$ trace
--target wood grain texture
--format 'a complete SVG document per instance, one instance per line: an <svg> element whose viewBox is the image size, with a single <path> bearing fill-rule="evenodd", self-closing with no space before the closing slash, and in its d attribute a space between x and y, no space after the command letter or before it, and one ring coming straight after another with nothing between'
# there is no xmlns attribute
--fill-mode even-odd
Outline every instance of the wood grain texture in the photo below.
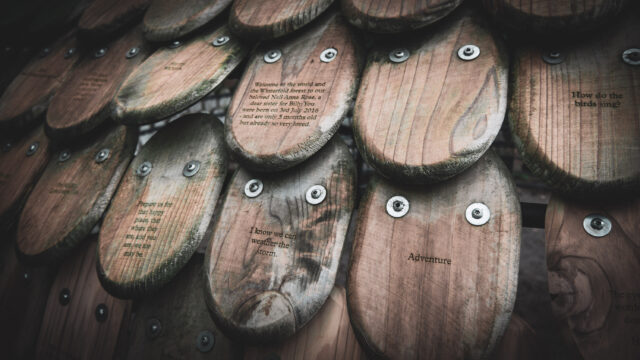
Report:
<svg viewBox="0 0 640 360"><path fill-rule="evenodd" d="M246 349L244 359L253 360L280 359L284 360L305 359L329 359L342 360L365 359L364 354L356 338L350 323L347 308L345 288L334 287L322 308L312 320L294 336L282 343L266 347L251 347Z"/></svg>
<svg viewBox="0 0 640 360"><path fill-rule="evenodd" d="M160 288L172 279L188 261L194 253L208 226L226 174L227 158L222 137L222 127L217 118L206 114L191 114L177 120L154 135L131 163L103 223L100 235L98 273L103 286L111 293L119 297L137 297ZM200 161L200 169L193 177L184 177L183 170L187 163L193 160ZM152 171L145 177L137 176L136 171L145 162L151 162Z"/></svg>
<svg viewBox="0 0 640 360"><path fill-rule="evenodd" d="M640 271L640 227L637 220L640 213L640 201L636 196L624 200L591 202L566 200L553 195L547 208L545 225L546 255L550 292L554 314L568 323L574 341L584 359L638 359L640 355L640 280L637 275ZM607 236L599 238L593 237L584 230L583 221L586 216L592 214L605 215L612 223L612 230Z"/></svg>
<svg viewBox="0 0 640 360"><path fill-rule="evenodd" d="M426 26L441 19L457 8L463 0L400 0L396 1L382 0L341 0L342 10L349 22L358 27L372 32L381 33L395 33L409 31Z"/></svg>
<svg viewBox="0 0 640 360"><path fill-rule="evenodd" d="M494 36L480 15L466 10L414 41L397 41L371 50L362 79L354 111L353 126L355 139L363 158L373 167L385 176L411 183L431 183L449 178L465 170L479 159L491 145L502 125L506 111L508 79L508 57L499 38ZM472 61L461 60L457 55L459 48L472 43L480 48L480 56ZM397 48L407 48L411 55L407 61L393 64L388 55Z"/></svg>
<svg viewBox="0 0 640 360"><path fill-rule="evenodd" d="M491 359L496 360L511 360L515 359L522 360L533 360L540 359L539 345L536 333L526 321L514 313L511 317L509 324L500 342L496 347Z"/></svg>
<svg viewBox="0 0 640 360"><path fill-rule="evenodd" d="M110 112L109 105L127 75L143 62L150 50L143 40L140 28L135 28L107 45L107 53L102 57L98 58L94 57L95 48L81 60L70 74L52 99L46 115L46 131L48 136L56 140L69 140L88 133L109 120ZM140 54L130 59L125 57L131 47L140 47Z"/></svg>
<svg viewBox="0 0 640 360"><path fill-rule="evenodd" d="M541 56L547 52L537 48L522 48L517 51L511 74L512 88L508 117L515 143L532 172L566 194L625 192L638 187L640 178L640 84L640 67L627 65L621 60L622 52L628 48L638 47L637 35L640 31L640 23L632 15L615 27L604 29L598 37L576 43L558 50L565 58L564 62L554 65L545 64Z"/></svg>
<svg viewBox="0 0 640 360"><path fill-rule="evenodd" d="M262 171L277 171L292 167L308 158L324 146L335 133L355 97L362 61L357 40L340 16L334 14L326 17L312 27L292 38L279 42L261 46L256 49L232 99L225 124L225 132L227 144L239 162L250 169ZM266 63L263 56L272 49L281 49L283 58L272 64ZM330 47L337 49L336 59L328 63L320 61L321 52Z"/></svg>
<svg viewBox="0 0 640 360"><path fill-rule="evenodd" d="M134 23L142 16L152 0L93 0L89 6L83 12L77 24L80 34L84 40L91 41L99 41L107 39L121 30Z"/></svg>
<svg viewBox="0 0 640 360"><path fill-rule="evenodd" d="M20 216L16 237L17 248L24 261L39 264L57 263L67 256L71 250L87 237L104 213L132 157L136 145L137 135L135 129L128 130L123 126L118 126L72 147L55 152L40 179L29 196ZM96 154L103 149L110 149L109 158L101 163L95 161ZM68 149L71 157L62 163L59 159L59 154Z"/></svg>
<svg viewBox="0 0 640 360"><path fill-rule="evenodd" d="M377 177L373 178L360 204L358 222L349 272L347 290L349 311L354 328L363 345L374 357L412 359L479 359L489 355L507 327L514 304L517 285L521 228L520 209L513 183L506 167L491 150L466 172L446 182L426 188L415 188L391 184ZM491 210L490 219L484 226L473 226L464 218L467 206L477 202L483 203ZM385 209L389 198L402 194L409 202L409 211L404 217L396 219L388 215Z"/></svg>
<svg viewBox="0 0 640 360"><path fill-rule="evenodd" d="M272 0L268 1L256 0L235 0L232 5L229 17L229 25L232 31L241 37L254 40L264 40L278 38L293 32L298 29L306 25L319 16L333 3L333 0Z"/></svg>
<svg viewBox="0 0 640 360"><path fill-rule="evenodd" d="M143 22L144 37L150 41L170 41L184 36L198 29L209 22L217 16L231 4L232 0L185 0L181 1L167 0L154 0L145 15Z"/></svg>
<svg viewBox="0 0 640 360"><path fill-rule="evenodd" d="M248 53L248 47L230 34L226 26L222 26L191 39L178 48L173 49L167 48L159 49L127 77L111 104L114 120L130 125L151 123L172 115L188 107L202 98L213 90L238 66ZM230 41L219 47L212 46L212 42L220 36L230 36Z"/></svg>
<svg viewBox="0 0 640 360"><path fill-rule="evenodd" d="M131 302L117 299L111 296L101 287L95 272L96 262L96 243L95 238L91 238L74 253L72 258L61 266L52 286L49 295L36 349L36 359L113 359L116 347L116 341L122 325L129 321ZM103 321L99 321L96 316L97 307L102 304L106 307L106 317ZM64 288L69 290L70 300L67 305L62 305L59 298Z"/></svg>
<svg viewBox="0 0 640 360"><path fill-rule="evenodd" d="M206 254L205 265L207 302L216 323L233 338L252 343L263 343L283 340L292 335L308 322L320 309L333 288L340 257L355 199L355 164L345 144L336 138L316 155L296 168L277 174L253 174L241 168L234 175L225 196L224 206L214 224L213 237ZM320 204L312 205L305 200L305 194L312 185L323 185L327 191L326 198ZM259 197L249 198L244 193L245 185L251 178L259 178L265 187Z"/></svg>

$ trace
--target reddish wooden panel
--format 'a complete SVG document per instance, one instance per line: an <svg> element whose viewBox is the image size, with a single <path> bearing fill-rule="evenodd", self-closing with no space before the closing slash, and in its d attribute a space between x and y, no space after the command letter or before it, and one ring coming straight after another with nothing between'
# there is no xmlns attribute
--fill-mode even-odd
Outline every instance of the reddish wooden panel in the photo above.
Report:
<svg viewBox="0 0 640 360"><path fill-rule="evenodd" d="M78 21L78 28L81 35L88 40L101 40L105 39L138 20L148 7L151 0L93 0L89 6L84 11Z"/></svg>
<svg viewBox="0 0 640 360"><path fill-rule="evenodd" d="M514 313L511 317L509 324L502 338L496 348L491 358L494 360L511 360L515 359L522 360L533 360L540 359L539 344L536 333L526 321Z"/></svg>
<svg viewBox="0 0 640 360"><path fill-rule="evenodd" d="M145 38L151 41L168 41L177 39L193 32L208 23L222 12L231 4L232 0L185 0L181 1L169 0L154 0L145 15L143 22Z"/></svg>

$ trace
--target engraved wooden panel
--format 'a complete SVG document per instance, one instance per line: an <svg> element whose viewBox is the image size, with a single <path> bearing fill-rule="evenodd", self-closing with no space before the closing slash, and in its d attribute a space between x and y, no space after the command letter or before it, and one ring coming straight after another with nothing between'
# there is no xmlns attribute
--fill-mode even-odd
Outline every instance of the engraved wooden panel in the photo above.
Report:
<svg viewBox="0 0 640 360"><path fill-rule="evenodd" d="M223 11L231 4L232 0L186 0L182 1L166 0L154 0L145 15L143 22L143 26L145 38L151 41L170 41L184 36L198 29L212 20Z"/></svg>
<svg viewBox="0 0 640 360"><path fill-rule="evenodd" d="M84 11L78 21L78 28L81 35L89 41L105 39L126 27L133 24L138 20L148 7L151 0L93 0L89 6Z"/></svg>
<svg viewBox="0 0 640 360"><path fill-rule="evenodd" d="M226 193L224 206L214 225L213 237L207 250L205 264L207 303L216 322L229 335L250 343L280 341L292 335L308 322L320 309L332 290L345 237L355 200L355 165L347 147L340 139L336 138L316 155L296 168L277 174L255 174L240 168L233 177ZM321 203L313 205L306 201L306 194L313 185L323 185L326 190L326 197ZM262 193L253 199L245 195L245 183L254 178L260 179L264 185Z"/></svg>
<svg viewBox="0 0 640 360"><path fill-rule="evenodd" d="M239 64L247 54L248 48L235 37L231 36L226 25L191 39L181 46L174 49L167 48L159 49L127 77L112 103L113 115L116 120L129 125L151 123L181 111L196 102L209 93L225 79ZM222 36L230 36L230 40L225 45L213 46L212 42Z"/></svg>
<svg viewBox="0 0 640 360"><path fill-rule="evenodd" d="M129 322L131 302L117 299L108 294L100 285L95 271L96 263L96 238L91 238L74 252L70 260L62 264L52 286L49 295L36 349L36 359L113 359L116 348L116 343L121 327ZM104 310L103 315L99 314L100 308ZM65 301L65 292L69 296Z"/></svg>
<svg viewBox="0 0 640 360"><path fill-rule="evenodd" d="M324 12L333 2L333 0L272 0L268 1L256 0L235 0L232 5L229 17L229 26L233 32L244 38L261 40L277 38L293 32L309 23Z"/></svg>
<svg viewBox="0 0 640 360"><path fill-rule="evenodd" d="M254 347L246 349L244 359L248 360L252 359L256 360L277 359L287 360L300 359L330 359L341 360L366 359L352 329L347 311L346 294L344 288L334 287L320 311L309 323L296 334L282 343L264 347Z"/></svg>
<svg viewBox="0 0 640 360"><path fill-rule="evenodd" d="M361 65L358 42L340 16L332 14L300 34L283 42L271 43L257 48L240 82L229 107L225 127L227 144L239 161L249 168L264 171L276 171L291 167L307 159L322 147L335 133L355 96ZM321 53L329 47L338 50L334 60L327 63L320 60ZM282 56L276 63L266 63L263 57L273 49L281 50Z"/></svg>
<svg viewBox="0 0 640 360"><path fill-rule="evenodd" d="M209 223L226 174L227 158L222 137L222 126L217 118L206 114L191 114L177 120L154 135L131 163L103 223L100 235L98 272L103 286L111 293L119 297L137 297L159 288L171 280L190 259L203 237ZM190 161L199 161L199 171L191 177L184 176L183 171ZM136 173L145 161L151 163L151 172L146 176L140 176Z"/></svg>
<svg viewBox="0 0 640 360"><path fill-rule="evenodd" d="M74 70L63 83L51 101L46 117L46 127L47 135L57 140L65 140L83 135L93 130L109 119L110 113L109 104L127 75L141 63L149 52L148 46L143 43L141 29L135 28L106 46L106 55L96 58L94 54L99 49L92 49L77 65ZM140 51L137 56L130 58L125 57L132 47L138 47Z"/></svg>
<svg viewBox="0 0 640 360"><path fill-rule="evenodd" d="M519 260L521 222L519 204L510 175L501 160L493 152L489 152L471 168L449 181L425 188L391 184L380 178L373 178L359 208L359 216L348 278L347 297L352 324L363 345L373 354L383 357L419 359L477 359L487 357L507 327L515 299ZM466 209L473 203L483 203L490 209L490 218L486 224L479 226L470 225L465 216ZM409 211L404 217L394 218L387 214L386 205L390 197L402 195L409 201Z"/></svg>
<svg viewBox="0 0 640 360"><path fill-rule="evenodd" d="M88 235L104 213L133 155L137 139L135 130L128 130L122 125L86 140L69 148L55 152L40 179L29 196L20 216L16 235L17 249L26 261L39 264L59 262ZM104 149L109 149L108 158L102 162L95 161L97 154ZM62 161L64 151L70 154L68 160Z"/></svg>
<svg viewBox="0 0 640 360"><path fill-rule="evenodd" d="M501 127L506 111L508 80L508 57L499 39L495 38L480 15L467 10L414 41L395 41L391 44L374 49L370 54L363 76L355 105L353 126L355 139L362 155L370 165L387 177L413 183L427 183L444 180L461 172L477 161L490 146ZM481 53L473 60L462 60L458 55L459 49L470 44L476 45ZM407 49L411 55L404 63L393 63L389 56L399 48Z"/></svg>
<svg viewBox="0 0 640 360"><path fill-rule="evenodd" d="M537 48L523 48L517 51L512 69L512 89L508 116L515 142L529 168L537 175L565 193L590 193L622 191L638 187L640 176L640 73L640 67L628 65L620 59L625 49L639 47L637 35L640 31L640 24L634 16L630 16L617 27L604 29L587 41L577 42L557 50L565 61L554 65L546 63L541 56L549 53Z"/></svg>
<svg viewBox="0 0 640 360"><path fill-rule="evenodd" d="M36 121L46 111L49 101L79 57L77 51L71 55L67 55L68 50L76 47L75 35L71 33L39 52L34 59L25 66L9 85L0 98L0 127L4 130L15 128L19 129L27 127Z"/></svg>
<svg viewBox="0 0 640 360"><path fill-rule="evenodd" d="M463 0L438 0L434 1L424 0L399 0L395 1L381 0L342 0L341 3L343 13L352 24L366 30L378 33L395 33L414 30L418 28L423 27L439 20L447 15L461 4Z"/></svg>
<svg viewBox="0 0 640 360"><path fill-rule="evenodd" d="M553 195L548 206L545 223L546 255L552 309L558 318L568 323L573 338L584 359L638 359L640 355L640 263L640 226L638 222L640 211L640 199L633 197L596 202L571 201ZM603 237L593 237L586 232L583 225L585 217L592 214L605 215L612 223L611 232Z"/></svg>
<svg viewBox="0 0 640 360"><path fill-rule="evenodd" d="M539 345L536 334L529 324L514 312L511 316L509 324L502 338L496 347L491 359L496 360L511 360L515 359L522 360L535 360L540 359Z"/></svg>

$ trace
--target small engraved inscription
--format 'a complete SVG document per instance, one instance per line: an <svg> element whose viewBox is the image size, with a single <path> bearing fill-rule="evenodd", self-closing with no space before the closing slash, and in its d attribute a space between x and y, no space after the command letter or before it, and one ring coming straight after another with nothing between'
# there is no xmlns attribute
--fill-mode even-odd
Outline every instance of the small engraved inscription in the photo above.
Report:
<svg viewBox="0 0 640 360"><path fill-rule="evenodd" d="M74 195L78 194L78 185L75 183L58 182L49 189L48 193L51 194L60 194L67 195L69 194Z"/></svg>
<svg viewBox="0 0 640 360"><path fill-rule="evenodd" d="M411 252L407 259L408 261L429 263L440 264L451 265L451 259L435 257L431 256L426 256L420 255L420 253L415 254Z"/></svg>
<svg viewBox="0 0 640 360"><path fill-rule="evenodd" d="M597 108L595 107L617 109L621 107L622 101L624 98L623 94L618 93L614 92L607 92L587 93L579 91L572 91L571 96L574 102L574 106L579 107L590 107Z"/></svg>
<svg viewBox="0 0 640 360"><path fill-rule="evenodd" d="M72 97L72 101L83 102L92 98L109 80L109 74L95 74L93 75L89 75L82 79L77 89L76 94Z"/></svg>
<svg viewBox="0 0 640 360"><path fill-rule="evenodd" d="M154 242L158 239L157 232L167 209L173 206L173 202L144 202L140 201L138 204L138 211L134 220L133 224L129 227L129 231L125 234L125 241L122 246L123 251L122 256L129 257L144 258Z"/></svg>
<svg viewBox="0 0 640 360"><path fill-rule="evenodd" d="M273 257L277 257L278 255L276 250L281 249L285 250L289 249L296 239L296 234L291 233L277 232L251 227L250 234L251 243L257 245L258 247L256 254ZM261 247L273 248L266 250Z"/></svg>

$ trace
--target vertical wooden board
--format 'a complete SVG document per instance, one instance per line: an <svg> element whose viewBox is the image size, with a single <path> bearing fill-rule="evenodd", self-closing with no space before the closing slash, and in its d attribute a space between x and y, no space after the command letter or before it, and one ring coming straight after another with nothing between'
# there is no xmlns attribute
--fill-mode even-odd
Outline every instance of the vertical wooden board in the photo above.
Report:
<svg viewBox="0 0 640 360"><path fill-rule="evenodd" d="M101 282L108 291L118 297L137 297L160 288L172 279L188 261L196 250L209 224L226 174L227 158L222 137L222 126L214 116L203 114L190 114L175 121L155 134L131 163L103 223L100 235L98 270ZM199 170L190 177L185 175L191 161L198 161ZM145 165L151 171L143 177Z"/></svg>
<svg viewBox="0 0 640 360"><path fill-rule="evenodd" d="M262 171L274 171L287 169L307 159L321 148L335 133L355 97L361 65L360 49L355 37L339 15L332 14L296 36L286 40L262 45L256 49L229 106L225 127L227 145L242 164L250 169ZM329 62L321 61L321 54L330 47L338 51ZM280 50L283 56L273 64L266 62L273 50Z"/></svg>
<svg viewBox="0 0 640 360"><path fill-rule="evenodd" d="M109 120L110 112L109 104L127 75L143 62L150 50L143 40L140 28L135 28L101 49L106 49L104 55L97 57L101 54L100 49L94 49L80 61L61 86L52 99L46 117L46 129L47 135L56 140L69 140L88 133ZM139 49L137 55L131 58L127 57L128 52L134 47Z"/></svg>
<svg viewBox="0 0 640 360"><path fill-rule="evenodd" d="M239 345L233 342L218 329L208 314L203 291L204 279L202 268L203 264L203 254L196 254L172 281L156 293L142 298L137 302L135 319L132 325L130 345L126 356L130 359L228 359L238 359L241 352Z"/></svg>
<svg viewBox="0 0 640 360"><path fill-rule="evenodd" d="M294 334L314 316L328 297L333 287L345 237L355 200L355 164L345 144L336 138L315 156L297 167L278 174L255 174L241 168L235 173L226 193L224 205L214 225L212 238L206 253L205 268L208 305L217 324L230 336L251 343L260 343L280 341ZM323 186L326 197L317 205L307 200L316 184ZM262 192L256 197L249 197L244 190L253 188L248 182L258 178L263 184Z"/></svg>
<svg viewBox="0 0 640 360"><path fill-rule="evenodd" d="M107 130L70 148L62 149L55 153L26 202L19 219L16 238L17 249L25 261L40 264L56 263L68 255L71 250L87 237L104 213L133 155L137 138L135 130L128 130L123 125ZM105 160L99 163L98 158L103 150L109 150Z"/></svg>
<svg viewBox="0 0 640 360"><path fill-rule="evenodd" d="M496 360L511 360L515 359L522 360L533 360L540 359L539 346L536 333L526 321L514 313L511 317L509 324L500 342L496 347L491 359Z"/></svg>
<svg viewBox="0 0 640 360"><path fill-rule="evenodd" d="M441 19L457 8L462 2L462 0L438 0L434 1L414 0L401 0L397 1L379 0L341 0L342 10L350 23L365 30L378 33L395 33L409 31L426 26Z"/></svg>
<svg viewBox="0 0 640 360"><path fill-rule="evenodd" d="M479 13L466 9L417 40L401 41L395 40L393 44L378 47L371 51L361 82L354 110L354 136L362 156L373 167L385 176L411 183L431 183L449 178L465 170L479 159L491 145L502 125L506 111L508 80L508 57L499 38L494 36ZM479 53L473 60L465 60L458 53L468 48L476 55L470 45L476 46ZM391 61L399 51L410 55L406 61L398 63Z"/></svg>
<svg viewBox="0 0 640 360"><path fill-rule="evenodd" d="M356 338L350 323L347 308L345 288L334 287L330 295L317 315L303 328L295 335L282 343L271 345L267 347L250 347L245 352L244 360L255 360L278 359L286 360L301 359L328 359L341 360L366 359L362 350Z"/></svg>
<svg viewBox="0 0 640 360"><path fill-rule="evenodd" d="M278 38L293 32L309 23L324 12L333 2L333 0L272 0L268 1L256 0L235 0L232 5L229 17L229 26L233 32L244 38L251 39L264 40Z"/></svg>
<svg viewBox="0 0 640 360"><path fill-rule="evenodd" d="M143 22L144 37L150 41L169 41L177 39L193 32L209 22L217 16L231 4L232 0L187 0L183 1L165 0L154 0L145 15Z"/></svg>
<svg viewBox="0 0 640 360"><path fill-rule="evenodd" d="M621 59L626 48L640 48L638 36L640 24L635 17L629 16L615 27L602 30L599 35L580 41L557 50L562 63L549 65L542 56L550 56L549 52L534 47L522 48L517 51L511 74L512 87L508 117L516 145L522 154L524 161L533 172L564 193L588 193L592 194L630 190L638 187L640 176L640 73L640 67L627 64Z"/></svg>
<svg viewBox="0 0 640 360"><path fill-rule="evenodd" d="M111 105L114 119L125 124L134 125L155 122L181 111L199 100L212 91L237 67L247 54L248 48L230 34L226 26L221 26L191 39L179 47L159 49L128 76L115 96ZM213 44L226 36L229 41L219 46Z"/></svg>
<svg viewBox="0 0 640 360"><path fill-rule="evenodd" d="M138 20L148 7L151 0L93 0L89 6L84 11L78 21L78 27L80 35L86 40L104 40Z"/></svg>
<svg viewBox="0 0 640 360"><path fill-rule="evenodd" d="M574 340L582 356L586 359L638 359L640 355L640 263L640 228L638 221L640 210L640 200L636 197L603 201L569 200L553 195L547 208L545 229L546 243L546 256L552 309L557 317L567 322ZM602 237L593 237L585 231L593 224L585 217L596 214L600 218L605 217L611 221L610 233Z"/></svg>
<svg viewBox="0 0 640 360"><path fill-rule="evenodd" d="M36 349L36 359L113 359L119 332L123 324L128 322L132 302L117 299L111 296L101 287L95 272L96 262L96 240L92 238L76 251L70 261L62 264L51 288L48 299Z"/></svg>
<svg viewBox="0 0 640 360"><path fill-rule="evenodd" d="M359 208L359 216L348 277L347 298L352 324L363 345L375 356L389 358L451 359L479 359L489 355L507 327L515 299L519 260L521 222L519 205L512 180L502 161L491 151L469 169L446 182L426 188L391 184L380 178L373 178ZM473 204L484 204L490 210L481 210L481 219L488 215L488 223L474 227L467 219L466 213L477 207ZM394 196L404 196L408 201L407 215L397 218L388 215L386 207L399 208Z"/></svg>

